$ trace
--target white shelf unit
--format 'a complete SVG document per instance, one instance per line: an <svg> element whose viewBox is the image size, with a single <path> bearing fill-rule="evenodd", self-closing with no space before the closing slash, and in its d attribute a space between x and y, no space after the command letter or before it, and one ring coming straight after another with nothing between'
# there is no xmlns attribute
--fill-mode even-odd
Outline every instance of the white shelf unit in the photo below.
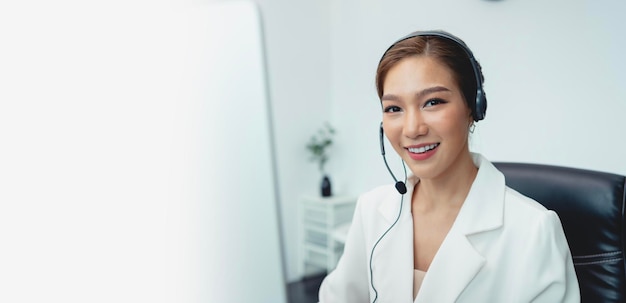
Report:
<svg viewBox="0 0 626 303"><path fill-rule="evenodd" d="M325 197L315 196L303 196L300 200L299 210L300 233L300 275L301 277L325 271L329 272L335 268L337 262L343 251L343 243L339 242L333 238L333 233L336 228L344 224L351 222L356 202L356 197L342 196Z"/></svg>

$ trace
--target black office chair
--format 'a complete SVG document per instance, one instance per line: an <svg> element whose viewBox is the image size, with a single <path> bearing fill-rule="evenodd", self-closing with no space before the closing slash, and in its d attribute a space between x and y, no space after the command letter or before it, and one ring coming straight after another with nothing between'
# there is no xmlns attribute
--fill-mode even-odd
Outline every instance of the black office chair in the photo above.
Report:
<svg viewBox="0 0 626 303"><path fill-rule="evenodd" d="M580 169L535 164L513 163L493 163L505 175L508 186L536 200L559 215L572 254L581 292L581 301L585 303L594 302L626 302L626 263L625 253L626 231L625 203L626 197L626 177L614 174Z"/></svg>

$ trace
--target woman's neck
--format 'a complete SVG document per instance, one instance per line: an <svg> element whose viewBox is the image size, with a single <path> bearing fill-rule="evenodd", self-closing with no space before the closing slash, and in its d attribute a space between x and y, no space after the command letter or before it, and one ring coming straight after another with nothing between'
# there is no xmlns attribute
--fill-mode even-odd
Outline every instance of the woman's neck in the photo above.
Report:
<svg viewBox="0 0 626 303"><path fill-rule="evenodd" d="M415 188L413 195L413 206L414 210L426 212L440 209L459 208L463 203L477 174L478 170L474 164L469 150L467 153L462 153L459 157L445 172L434 178L426 179L421 179Z"/></svg>

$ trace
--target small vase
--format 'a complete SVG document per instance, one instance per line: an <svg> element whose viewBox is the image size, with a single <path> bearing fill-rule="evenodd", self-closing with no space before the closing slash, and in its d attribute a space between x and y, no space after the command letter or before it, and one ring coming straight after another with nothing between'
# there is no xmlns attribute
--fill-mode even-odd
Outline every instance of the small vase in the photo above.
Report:
<svg viewBox="0 0 626 303"><path fill-rule="evenodd" d="M331 183L329 177L326 175L324 175L321 184L321 193L322 197L328 197L332 196Z"/></svg>

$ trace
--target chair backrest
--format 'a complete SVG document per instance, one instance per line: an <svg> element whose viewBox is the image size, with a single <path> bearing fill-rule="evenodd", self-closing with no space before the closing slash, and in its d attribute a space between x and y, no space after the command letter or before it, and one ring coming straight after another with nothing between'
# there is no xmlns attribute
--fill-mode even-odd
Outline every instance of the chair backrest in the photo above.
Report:
<svg viewBox="0 0 626 303"><path fill-rule="evenodd" d="M582 302L626 302L625 219L626 177L614 174L580 169L536 164L514 163L495 163L496 167L505 175L507 185L525 195L534 199L559 215L572 255L581 291Z"/></svg>

